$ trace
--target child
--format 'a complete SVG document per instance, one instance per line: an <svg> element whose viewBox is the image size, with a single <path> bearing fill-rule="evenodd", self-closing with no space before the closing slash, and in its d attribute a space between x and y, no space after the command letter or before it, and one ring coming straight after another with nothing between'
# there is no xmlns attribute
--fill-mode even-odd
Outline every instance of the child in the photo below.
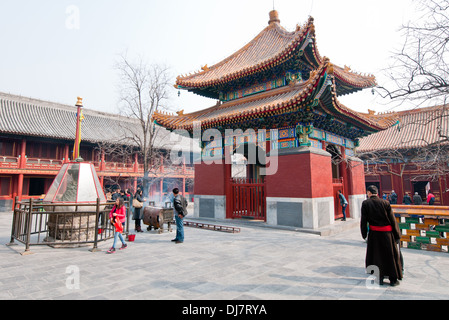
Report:
<svg viewBox="0 0 449 320"><path fill-rule="evenodd" d="M124 206L124 202L123 198L120 197L116 199L115 204L111 211L109 215L110 220L114 224L115 219L119 219L119 220L122 224L124 226L126 219L126 207ZM122 243L122 247L119 249L121 250L126 248L127 246L121 233L115 230L114 233L114 240L113 245L107 252L111 254L115 252L115 248L117 240L118 236L119 237Z"/></svg>

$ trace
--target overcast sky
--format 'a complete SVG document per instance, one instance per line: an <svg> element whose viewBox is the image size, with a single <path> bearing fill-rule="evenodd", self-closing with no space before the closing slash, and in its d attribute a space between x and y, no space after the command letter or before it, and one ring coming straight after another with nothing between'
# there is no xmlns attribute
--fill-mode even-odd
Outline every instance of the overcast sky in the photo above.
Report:
<svg viewBox="0 0 449 320"><path fill-rule="evenodd" d="M162 1L148 0L17 0L11 1L1 0L0 5L0 91L29 97L72 105L76 103L76 96L83 96L85 108L108 112L117 112L118 90L119 83L114 64L118 59L118 55L126 52L130 59L141 56L149 63L165 64L170 68L174 85L177 75L197 71L206 64L210 66L229 56L250 41L268 25L268 12L273 9L273 0L166 0ZM320 54L329 57L333 64L350 66L353 71L375 75L380 85L383 81L381 70L388 66L388 60L393 50L401 45L402 41L398 32L400 26L408 21L413 14L414 0L275 0L274 5L279 14L281 25L289 31L293 31L297 24L303 25L311 15L315 20L317 44ZM372 109L386 112L392 108L368 89L339 99L349 108L362 112ZM212 106L216 102L182 90L179 98L174 87L170 106L175 110L184 109L186 113Z"/></svg>

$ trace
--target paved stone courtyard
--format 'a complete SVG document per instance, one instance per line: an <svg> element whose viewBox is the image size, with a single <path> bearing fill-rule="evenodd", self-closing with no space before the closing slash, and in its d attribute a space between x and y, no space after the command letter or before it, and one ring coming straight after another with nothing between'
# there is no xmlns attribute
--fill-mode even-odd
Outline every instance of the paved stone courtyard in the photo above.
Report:
<svg viewBox="0 0 449 320"><path fill-rule="evenodd" d="M174 232L159 234L154 231L137 234L135 242L129 242L128 248L111 255L105 252L112 245L112 240L100 245L101 252L90 252L88 247L69 249L56 249L46 246L33 246L31 255L21 256L25 245L7 246L10 236L12 213L0 213L0 299L44 299L67 300L103 299L178 300L244 300L365 299L449 299L449 255L445 253L420 251L409 249L402 250L405 262L404 280L396 287L373 285L364 269L365 244L357 227L333 235L323 236L289 230L261 227L256 224L233 221L222 223L208 221L212 223L241 227L241 232L236 234L185 227L186 238L184 244L175 244L169 240L174 239Z"/></svg>

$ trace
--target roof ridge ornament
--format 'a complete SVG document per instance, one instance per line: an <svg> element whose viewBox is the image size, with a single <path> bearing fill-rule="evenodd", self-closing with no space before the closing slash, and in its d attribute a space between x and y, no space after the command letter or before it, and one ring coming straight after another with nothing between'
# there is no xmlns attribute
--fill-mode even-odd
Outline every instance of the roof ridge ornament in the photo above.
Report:
<svg viewBox="0 0 449 320"><path fill-rule="evenodd" d="M270 19L268 23L270 26L273 23L280 23L279 15L277 11L275 10L273 10L269 12L269 17Z"/></svg>

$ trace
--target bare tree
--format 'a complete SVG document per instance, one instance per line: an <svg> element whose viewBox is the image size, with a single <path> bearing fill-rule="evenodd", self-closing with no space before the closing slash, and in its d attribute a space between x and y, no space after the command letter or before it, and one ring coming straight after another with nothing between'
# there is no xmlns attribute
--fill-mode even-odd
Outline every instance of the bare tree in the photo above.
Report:
<svg viewBox="0 0 449 320"><path fill-rule="evenodd" d="M401 27L401 31L405 40L402 48L393 55L393 64L386 70L386 76L390 81L387 85L378 87L379 91L383 97L388 97L399 103L413 103L417 106L424 104L445 104L449 90L448 41L449 43L449 2L445 0L417 0L417 9L422 15L417 19Z"/></svg>
<svg viewBox="0 0 449 320"><path fill-rule="evenodd" d="M144 172L143 186L145 195L148 195L149 180L153 173L157 173L161 165L168 159L168 155L164 147L164 137L160 136L167 133L166 131L157 126L152 120L152 116L155 111L170 110L168 105L170 96L169 91L170 84L169 79L169 69L165 66L154 64L148 65L141 59L136 62L131 62L126 56L121 55L116 67L120 77L120 97L119 110L122 115L131 118L136 119L136 126L130 126L128 122L123 127L125 134L124 141L121 141L123 145L134 145L142 159Z"/></svg>
<svg viewBox="0 0 449 320"><path fill-rule="evenodd" d="M384 72L389 81L377 88L382 97L391 99L391 104L401 105L406 104L410 108L438 106L438 112L429 112L419 119L410 122L400 123L396 130L405 130L408 126L422 135L403 135L399 132L393 133L402 136L404 140L394 146L389 146L389 150L384 149L367 152L359 155L365 162L368 173L385 171L403 177L406 165L412 165L416 168L414 180L422 179L436 181L449 173L448 161L449 157L448 139L449 135L448 126L447 98L449 93L449 2L445 0L416 0L416 11L420 13L415 20L403 25L400 31L404 38L403 46L393 54L392 63ZM394 168L394 162L403 164L401 171Z"/></svg>
<svg viewBox="0 0 449 320"><path fill-rule="evenodd" d="M446 105L426 109L422 109L413 113L407 112L402 112L401 120L398 126L390 128L385 132L381 132L374 135L375 139L371 137L371 141L378 139L381 141L387 141L386 135L390 137L397 136L379 149L361 152L357 150L358 156L365 161L365 174L375 174L388 173L402 177L411 170L413 171L413 176L410 181L420 181L424 180L435 181L449 174L449 156L448 131L449 127L447 106ZM365 143L365 148L370 144Z"/></svg>

